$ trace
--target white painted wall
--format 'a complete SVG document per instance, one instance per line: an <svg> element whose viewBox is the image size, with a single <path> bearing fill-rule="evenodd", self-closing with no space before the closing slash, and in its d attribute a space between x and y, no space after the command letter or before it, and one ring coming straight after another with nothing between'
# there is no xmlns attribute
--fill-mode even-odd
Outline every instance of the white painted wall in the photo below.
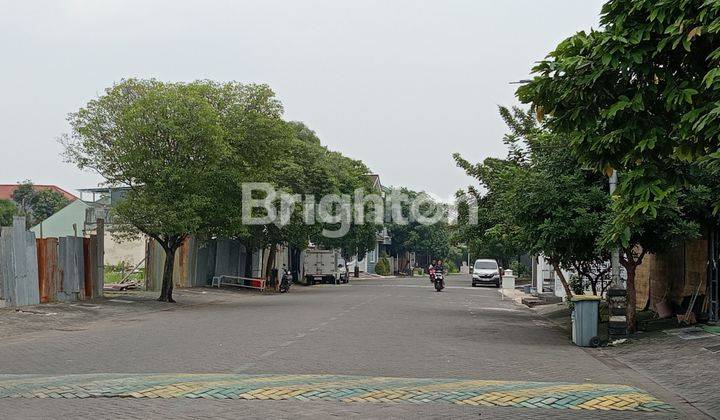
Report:
<svg viewBox="0 0 720 420"><path fill-rule="evenodd" d="M562 297L566 296L565 290L559 278L555 275L554 268L541 254L538 258L535 283L536 282L538 290L540 292L540 287L543 283L547 286L550 286L554 289L553 292L555 296ZM569 281L573 273L573 271L562 270L565 277Z"/></svg>
<svg viewBox="0 0 720 420"><path fill-rule="evenodd" d="M110 233L106 231L104 240L105 262L106 265L116 265L123 261L133 267L139 263L145 258L146 238L143 236L134 240L120 242L115 240Z"/></svg>

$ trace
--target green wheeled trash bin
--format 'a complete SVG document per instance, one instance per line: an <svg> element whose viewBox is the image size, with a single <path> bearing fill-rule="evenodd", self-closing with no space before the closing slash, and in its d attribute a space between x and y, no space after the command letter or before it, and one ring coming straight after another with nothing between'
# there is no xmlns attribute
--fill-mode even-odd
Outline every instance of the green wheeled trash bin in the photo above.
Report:
<svg viewBox="0 0 720 420"><path fill-rule="evenodd" d="M597 347L601 344L598 335L599 307L601 297L592 295L576 295L570 298L574 305L572 313L572 340L576 345L584 347Z"/></svg>

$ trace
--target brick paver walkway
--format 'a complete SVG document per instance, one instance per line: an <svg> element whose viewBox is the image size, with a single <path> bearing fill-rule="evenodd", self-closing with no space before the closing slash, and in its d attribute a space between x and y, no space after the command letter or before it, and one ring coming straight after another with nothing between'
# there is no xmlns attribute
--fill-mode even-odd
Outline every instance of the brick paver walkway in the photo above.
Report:
<svg viewBox="0 0 720 420"><path fill-rule="evenodd" d="M672 407L640 389L625 385L470 380L464 379L402 378L325 375L159 374L152 375L125 374L51 375L0 375L0 398L63 398L67 399L99 397L152 398L197 398L210 399L279 400L359 402L439 403L506 407L595 410L644 411L650 412L671 411Z"/></svg>

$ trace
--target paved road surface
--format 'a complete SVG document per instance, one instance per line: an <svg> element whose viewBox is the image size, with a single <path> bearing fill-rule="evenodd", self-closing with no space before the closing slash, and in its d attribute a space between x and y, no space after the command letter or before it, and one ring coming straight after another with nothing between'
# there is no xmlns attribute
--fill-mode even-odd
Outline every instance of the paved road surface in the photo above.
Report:
<svg viewBox="0 0 720 420"><path fill-rule="evenodd" d="M50 331L0 341L0 373L9 375L0 377L0 395L23 395L30 398L0 398L0 412L10 417L57 417L192 418L283 417L322 418L334 416L372 418L445 417L519 418L549 415L558 418L628 418L628 412L607 410L640 406L651 412L633 412L634 418L687 418L686 407L663 389L618 362L596 359L597 351L580 349L570 344L565 334L528 310L499 299L495 288L471 288L468 277L452 276L445 291L436 294L426 278L359 280L340 286L294 287L288 295L259 295L239 292L194 289L180 292L178 298L206 292L207 304L150 313L140 313L87 324L72 331ZM88 390L127 398L82 398ZM668 412L667 403L677 408Z"/></svg>

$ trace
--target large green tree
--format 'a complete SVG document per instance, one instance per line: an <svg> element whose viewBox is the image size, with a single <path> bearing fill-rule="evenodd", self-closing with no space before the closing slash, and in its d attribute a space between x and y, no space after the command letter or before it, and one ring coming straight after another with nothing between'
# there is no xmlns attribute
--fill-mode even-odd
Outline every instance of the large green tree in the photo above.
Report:
<svg viewBox="0 0 720 420"><path fill-rule="evenodd" d="M139 231L156 240L164 249L166 256L160 301L173 302L173 264L175 252L188 235L207 235L237 230L240 218L239 191L243 181L259 181L288 133L281 118L282 106L267 86L203 81L188 83L166 83L155 80L128 79L120 82L109 88L99 97L68 117L72 132L64 138L68 158L81 168L93 170L103 176L109 186L129 186L128 194L114 209L116 221L131 234Z"/></svg>
<svg viewBox="0 0 720 420"><path fill-rule="evenodd" d="M389 221L386 226L392 241L389 248L390 252L394 255L400 255L406 252L413 252L424 255L431 259L439 259L448 260L452 253L453 228L448 224L447 216L448 210L446 205L437 201L425 192L418 192L403 187L389 191L390 196L396 195L396 210L391 210L393 220ZM413 214L413 201L417 203ZM434 219L438 216L436 223L429 223Z"/></svg>
<svg viewBox="0 0 720 420"><path fill-rule="evenodd" d="M485 235L498 237L498 232L506 232L509 241L516 242L518 248L535 255L542 254L549 260L562 283L568 296L572 294L568 281L564 276L562 269L576 270L579 275L590 277L595 270L607 260L607 254L597 241L601 234L608 213L609 199L603 177L582 168L575 157L564 145L561 137L537 125L529 112L517 108L511 109L501 107L499 111L511 131L504 139L509 151L506 159L489 158L480 164L471 164L456 153L455 160L469 175L478 179L492 201L488 204L487 211L495 225L486 230Z"/></svg>
<svg viewBox="0 0 720 420"><path fill-rule="evenodd" d="M339 196L353 197L356 190L360 189L366 193L371 193L367 167L360 161L349 158L322 145L320 140L314 132L303 123L294 121L285 124L290 135L282 154L277 156L275 163L267 172L267 181L280 191L287 194L299 194L302 200L311 196L316 201L327 195L333 194ZM339 249L346 261L356 254L362 255L375 244L377 227L370 218L367 223L356 223L351 217L347 222L349 226L348 232L336 238L323 235L323 230L335 231L340 227L340 223L325 223L316 218L309 223L304 216L305 209L302 202L295 202L288 219L280 223L276 221L265 225L253 226L245 236L241 235L242 240L259 248L269 248L269 257L266 263L265 271L268 276L275 262L277 245L289 244L298 249L304 249L311 242L327 248ZM274 203L279 212L280 199ZM336 208L334 214L339 214L340 208Z"/></svg>
<svg viewBox="0 0 720 420"><path fill-rule="evenodd" d="M630 232L648 213L654 218L683 182L685 162L700 159L717 168L720 160L720 123L720 2L705 0L612 0L603 5L600 30L580 32L564 41L533 69L535 76L531 82L517 90L521 101L533 104L538 114L554 131L567 136L569 144L584 164L609 174L614 168L621 172L619 191L624 207L617 209L614 236L628 244Z"/></svg>
<svg viewBox="0 0 720 420"><path fill-rule="evenodd" d="M49 189L42 189L35 194L32 206L32 213L35 223L38 223L43 221L57 212L69 204L70 202L67 198L60 193Z"/></svg>
<svg viewBox="0 0 720 420"><path fill-rule="evenodd" d="M349 211L338 208L336 214L341 214L344 210L347 233L336 238L323 236L321 231L316 230L315 234L311 239L315 242L329 248L335 248L339 250L347 268L348 263L354 255L361 259L370 249L374 249L378 232L382 227L383 208L375 208L373 203L357 203L358 209L354 207ZM363 197L372 194L381 195L381 191L373 190L371 179L368 175L370 172L366 165L361 161L349 158L337 152L329 152L326 158L328 167L332 175L329 179L333 189L332 193L356 200L356 192L362 192ZM341 223L321 224L320 227L333 232L341 227ZM362 207L362 220L358 212Z"/></svg>
<svg viewBox="0 0 720 420"><path fill-rule="evenodd" d="M60 193L48 188L37 189L31 181L27 180L19 184L17 188L13 191L12 198L16 204L20 214L26 215L27 221L27 225L32 226L43 221L63 208L68 205L70 201Z"/></svg>
<svg viewBox="0 0 720 420"><path fill-rule="evenodd" d="M600 30L579 33L565 40L533 69L535 76L531 82L517 90L521 101L533 104L539 118L554 131L568 138L568 144L584 165L610 175L613 170L620 171L620 183L612 204L613 216L603 241L609 246L619 243L623 249L622 263L627 268L629 308L634 311L634 272L647 253L661 252L681 240L698 234L698 224L685 204L690 171L688 162L699 161L712 170L719 169L720 150L718 117L720 113L720 2L705 0L612 0L603 5ZM629 313L630 328L633 328L633 313ZM717 210L720 202L715 196L714 204Z"/></svg>

